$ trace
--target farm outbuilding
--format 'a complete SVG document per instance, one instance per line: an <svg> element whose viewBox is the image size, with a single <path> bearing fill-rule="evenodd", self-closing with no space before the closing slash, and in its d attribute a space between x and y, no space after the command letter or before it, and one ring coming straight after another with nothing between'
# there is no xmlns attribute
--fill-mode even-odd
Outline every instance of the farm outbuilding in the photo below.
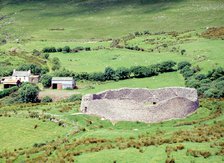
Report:
<svg viewBox="0 0 224 163"><path fill-rule="evenodd" d="M51 85L52 89L69 89L67 88L71 89L74 89L76 85L74 78L70 77L54 77L53 76Z"/></svg>

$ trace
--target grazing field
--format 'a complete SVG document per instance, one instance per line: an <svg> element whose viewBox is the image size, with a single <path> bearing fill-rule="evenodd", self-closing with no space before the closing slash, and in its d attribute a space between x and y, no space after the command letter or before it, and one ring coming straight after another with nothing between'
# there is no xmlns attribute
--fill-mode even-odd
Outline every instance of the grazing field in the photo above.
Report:
<svg viewBox="0 0 224 163"><path fill-rule="evenodd" d="M183 87L184 85L184 80L182 76L179 73L175 72L170 72L172 73L167 73L161 74L158 76L148 78L140 79L132 79L117 81L106 82L102 83L96 82L78 82L77 84L79 85L80 89L76 90L79 92L83 94L90 93L95 93L100 92L105 90L123 88L123 87L132 88L147 88L152 89L166 87L175 87L175 86L179 87Z"/></svg>
<svg viewBox="0 0 224 163"><path fill-rule="evenodd" d="M116 1L110 0L98 1L100 0L88 1L78 1L74 0L70 1L54 1L53 4L51 0L43 1L17 1L8 0L0 2L1 9L0 11L1 15L8 15L0 23L4 27L0 29L5 33L9 33L12 38L36 40L67 40L85 38L108 38L119 37L128 33L129 32L142 31L148 29L151 31L181 31L193 29L199 29L211 26L219 26L224 24L223 16L224 6L222 1L202 0L197 1L191 0L181 0L177 1L171 0L166 1L140 0L133 0L129 1L123 0Z"/></svg>
<svg viewBox="0 0 224 163"><path fill-rule="evenodd" d="M39 120L35 119L29 119L18 117L1 117L0 120L0 125L1 123L0 130L1 140L0 145L0 149L1 151L5 149L12 150L16 148L30 147L31 146L35 143L39 143L45 141L50 141L55 138L59 136L64 136L68 130L61 127L57 127L59 126L53 123L49 122L45 123ZM36 128L34 127L37 126Z"/></svg>
<svg viewBox="0 0 224 163"><path fill-rule="evenodd" d="M113 161L142 162L148 161L159 162L164 162L172 158L176 162L223 162L223 134L224 130L223 123L223 101L217 100L210 100L204 99L200 101L201 107L193 114L185 119L179 120L175 120L153 124L148 124L136 122L121 122L114 124L108 121L100 119L96 117L73 113L77 111L78 103L65 103L61 102L48 104L41 104L34 106L28 104L18 109L16 113L8 107L1 108L0 114L5 113L0 117L1 127L1 139L6 140L1 143L1 149L7 146L7 150L1 150L0 155L0 161L3 162L12 160L16 161L27 160L25 161L49 162L59 160L81 162L109 162ZM36 117L31 116L37 110ZM51 122L50 117L56 120ZM34 129L36 123L38 127ZM63 122L62 126L58 125ZM29 118L25 118L26 114ZM12 130L16 132L8 132Z"/></svg>
<svg viewBox="0 0 224 163"><path fill-rule="evenodd" d="M182 163L218 163L224 161L224 100L223 79L224 69L217 67L224 66L224 57L223 53L224 45L224 0L106 0L0 0L0 78L11 75L14 69L30 69L40 75L59 76L75 76L78 90L54 90L44 87L43 81L37 84L40 89L39 98L42 99L49 95L53 102L36 100L35 103L22 103L22 97L30 93L21 94L20 89L16 92L4 91L0 82L0 162L25 162L29 163L38 162L69 162L92 163L96 162L111 163L129 162ZM81 95L126 87L131 88L144 88L183 87L185 86L193 87L198 90L200 106L194 113L183 119L176 119L159 123L147 123L122 121L116 123L91 115L80 113ZM129 68L135 66L142 66L144 75L139 78L130 68L130 76L126 79L118 77L119 71L114 71L109 79L99 80L93 78L94 72L104 72L108 66L116 70L120 67ZM160 66L166 61L173 61L177 63L170 70L159 71L166 68ZM177 65L182 61L190 62L181 68ZM86 72L90 75L86 78L79 77L86 74L81 72ZM106 73L94 73L102 76L106 78ZM144 66L156 65L155 69ZM66 46L70 47L69 51L63 50ZM155 73L146 71L152 71L156 69ZM212 69L216 69L211 73Z"/></svg>

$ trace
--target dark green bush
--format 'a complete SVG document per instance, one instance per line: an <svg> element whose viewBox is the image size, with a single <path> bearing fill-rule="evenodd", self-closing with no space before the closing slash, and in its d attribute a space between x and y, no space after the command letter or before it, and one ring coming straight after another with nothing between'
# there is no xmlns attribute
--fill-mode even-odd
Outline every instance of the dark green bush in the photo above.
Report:
<svg viewBox="0 0 224 163"><path fill-rule="evenodd" d="M69 53L71 50L72 49L68 46L66 46L62 48L62 52Z"/></svg>
<svg viewBox="0 0 224 163"><path fill-rule="evenodd" d="M121 68L118 68L115 72L117 78L121 80L125 79L129 79L130 77L130 73L131 73L129 69L124 67L119 67Z"/></svg>
<svg viewBox="0 0 224 163"><path fill-rule="evenodd" d="M157 66L159 66L159 72L163 73L164 72L170 72L174 71L174 67L176 64L176 62L172 61L167 61L163 62Z"/></svg>
<svg viewBox="0 0 224 163"><path fill-rule="evenodd" d="M48 74L44 74L43 76L42 74L40 81L45 88L47 88L51 86L51 84L52 76Z"/></svg>
<svg viewBox="0 0 224 163"><path fill-rule="evenodd" d="M191 64L190 63L186 61L181 61L183 62L179 62L178 65L178 70L181 70L182 69L186 66L191 67Z"/></svg>
<svg viewBox="0 0 224 163"><path fill-rule="evenodd" d="M108 68L105 68L104 74L105 80L114 80L115 78L115 70L110 67L106 67Z"/></svg>
<svg viewBox="0 0 224 163"><path fill-rule="evenodd" d="M90 74L89 78L91 79L89 80L98 81L105 81L106 80L104 75L105 74L101 72L98 72Z"/></svg>
<svg viewBox="0 0 224 163"><path fill-rule="evenodd" d="M18 91L20 100L23 102L27 102L25 103L32 102L38 102L39 100L38 101L39 88L35 85L27 83L24 83L19 89Z"/></svg>
<svg viewBox="0 0 224 163"><path fill-rule="evenodd" d="M0 92L0 98L2 98L8 96L14 92L15 92L20 88L16 86L13 87L9 88L8 88L1 91Z"/></svg>

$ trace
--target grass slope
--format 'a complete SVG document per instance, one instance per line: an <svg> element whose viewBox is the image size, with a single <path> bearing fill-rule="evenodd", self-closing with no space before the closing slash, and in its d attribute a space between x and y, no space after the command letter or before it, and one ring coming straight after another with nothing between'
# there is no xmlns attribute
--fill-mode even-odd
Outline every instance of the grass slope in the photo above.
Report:
<svg viewBox="0 0 224 163"><path fill-rule="evenodd" d="M53 1L49 0L45 1L1 1L1 6L0 15L9 15L1 21L2 26L1 31L6 35L10 34L11 38L24 38L34 40L67 40L81 38L103 38L120 37L128 32L142 31L148 29L151 31L171 31L175 30L180 31L192 29L199 29L211 26L219 26L224 24L223 16L224 6L222 1L202 0L195 1L193 0L183 0L175 1L171 0L167 1L145 1L135 0L127 1L121 0L117 1L107 0L102 1L96 0L90 1ZM63 30L49 30L51 29L65 29Z"/></svg>

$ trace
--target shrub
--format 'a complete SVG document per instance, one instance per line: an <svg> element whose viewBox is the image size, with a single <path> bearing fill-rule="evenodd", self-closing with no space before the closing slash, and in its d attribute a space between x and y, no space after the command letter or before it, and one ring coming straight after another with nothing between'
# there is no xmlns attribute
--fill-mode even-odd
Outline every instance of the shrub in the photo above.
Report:
<svg viewBox="0 0 224 163"><path fill-rule="evenodd" d="M78 80L89 80L90 79L90 75L86 72L81 72L83 73L77 74L75 75L75 79Z"/></svg>
<svg viewBox="0 0 224 163"><path fill-rule="evenodd" d="M60 60L56 57L55 56L52 60L52 70L54 71L60 69L61 65L60 64Z"/></svg>
<svg viewBox="0 0 224 163"><path fill-rule="evenodd" d="M71 50L72 49L68 46L66 46L62 48L62 52L69 53Z"/></svg>
<svg viewBox="0 0 224 163"><path fill-rule="evenodd" d="M183 69L186 65L187 66L191 67L191 64L190 63L186 61L181 61L183 62L179 62L178 65L178 70L179 70Z"/></svg>
<svg viewBox="0 0 224 163"><path fill-rule="evenodd" d="M104 72L105 81L106 80L111 80L115 79L115 70L110 67L107 67Z"/></svg>
<svg viewBox="0 0 224 163"><path fill-rule="evenodd" d="M130 78L130 70L124 67L119 67L121 68L118 68L115 72L117 78L123 80L123 79L127 79Z"/></svg>
<svg viewBox="0 0 224 163"><path fill-rule="evenodd" d="M40 101L43 103L48 103L53 101L51 97L47 96L46 96Z"/></svg>
<svg viewBox="0 0 224 163"><path fill-rule="evenodd" d="M45 47L45 49L44 47L42 51L45 53L49 52L49 53L53 52L57 52L56 48L54 47Z"/></svg>
<svg viewBox="0 0 224 163"><path fill-rule="evenodd" d="M19 88L20 87L15 86L7 89L3 89L5 90L0 91L0 98L2 98L8 96L12 93L17 91Z"/></svg>
<svg viewBox="0 0 224 163"><path fill-rule="evenodd" d="M51 86L51 84L52 76L48 74L44 74L43 76L42 74L40 81L43 85L46 89L47 88Z"/></svg>
<svg viewBox="0 0 224 163"><path fill-rule="evenodd" d="M62 52L62 48L57 48L57 52Z"/></svg>
<svg viewBox="0 0 224 163"><path fill-rule="evenodd" d="M159 64L159 72L163 73L164 72L169 72L174 71L174 67L176 64L176 62L172 61L164 61L166 62L161 62L163 63Z"/></svg>
<svg viewBox="0 0 224 163"><path fill-rule="evenodd" d="M131 71L134 75L134 77L138 78L142 78L148 76L148 68L144 66L134 66L136 67L132 67L131 70Z"/></svg>
<svg viewBox="0 0 224 163"><path fill-rule="evenodd" d="M48 53L44 53L43 56L44 59L48 59L50 55Z"/></svg>
<svg viewBox="0 0 224 163"><path fill-rule="evenodd" d="M28 83L24 83L18 91L20 99L23 102L27 102L25 103L32 102L38 102L38 100L39 88L35 85L30 84Z"/></svg>
<svg viewBox="0 0 224 163"><path fill-rule="evenodd" d="M106 80L104 75L105 74L101 72L98 72L90 74L89 78L91 79L89 80L98 81L105 81Z"/></svg>

